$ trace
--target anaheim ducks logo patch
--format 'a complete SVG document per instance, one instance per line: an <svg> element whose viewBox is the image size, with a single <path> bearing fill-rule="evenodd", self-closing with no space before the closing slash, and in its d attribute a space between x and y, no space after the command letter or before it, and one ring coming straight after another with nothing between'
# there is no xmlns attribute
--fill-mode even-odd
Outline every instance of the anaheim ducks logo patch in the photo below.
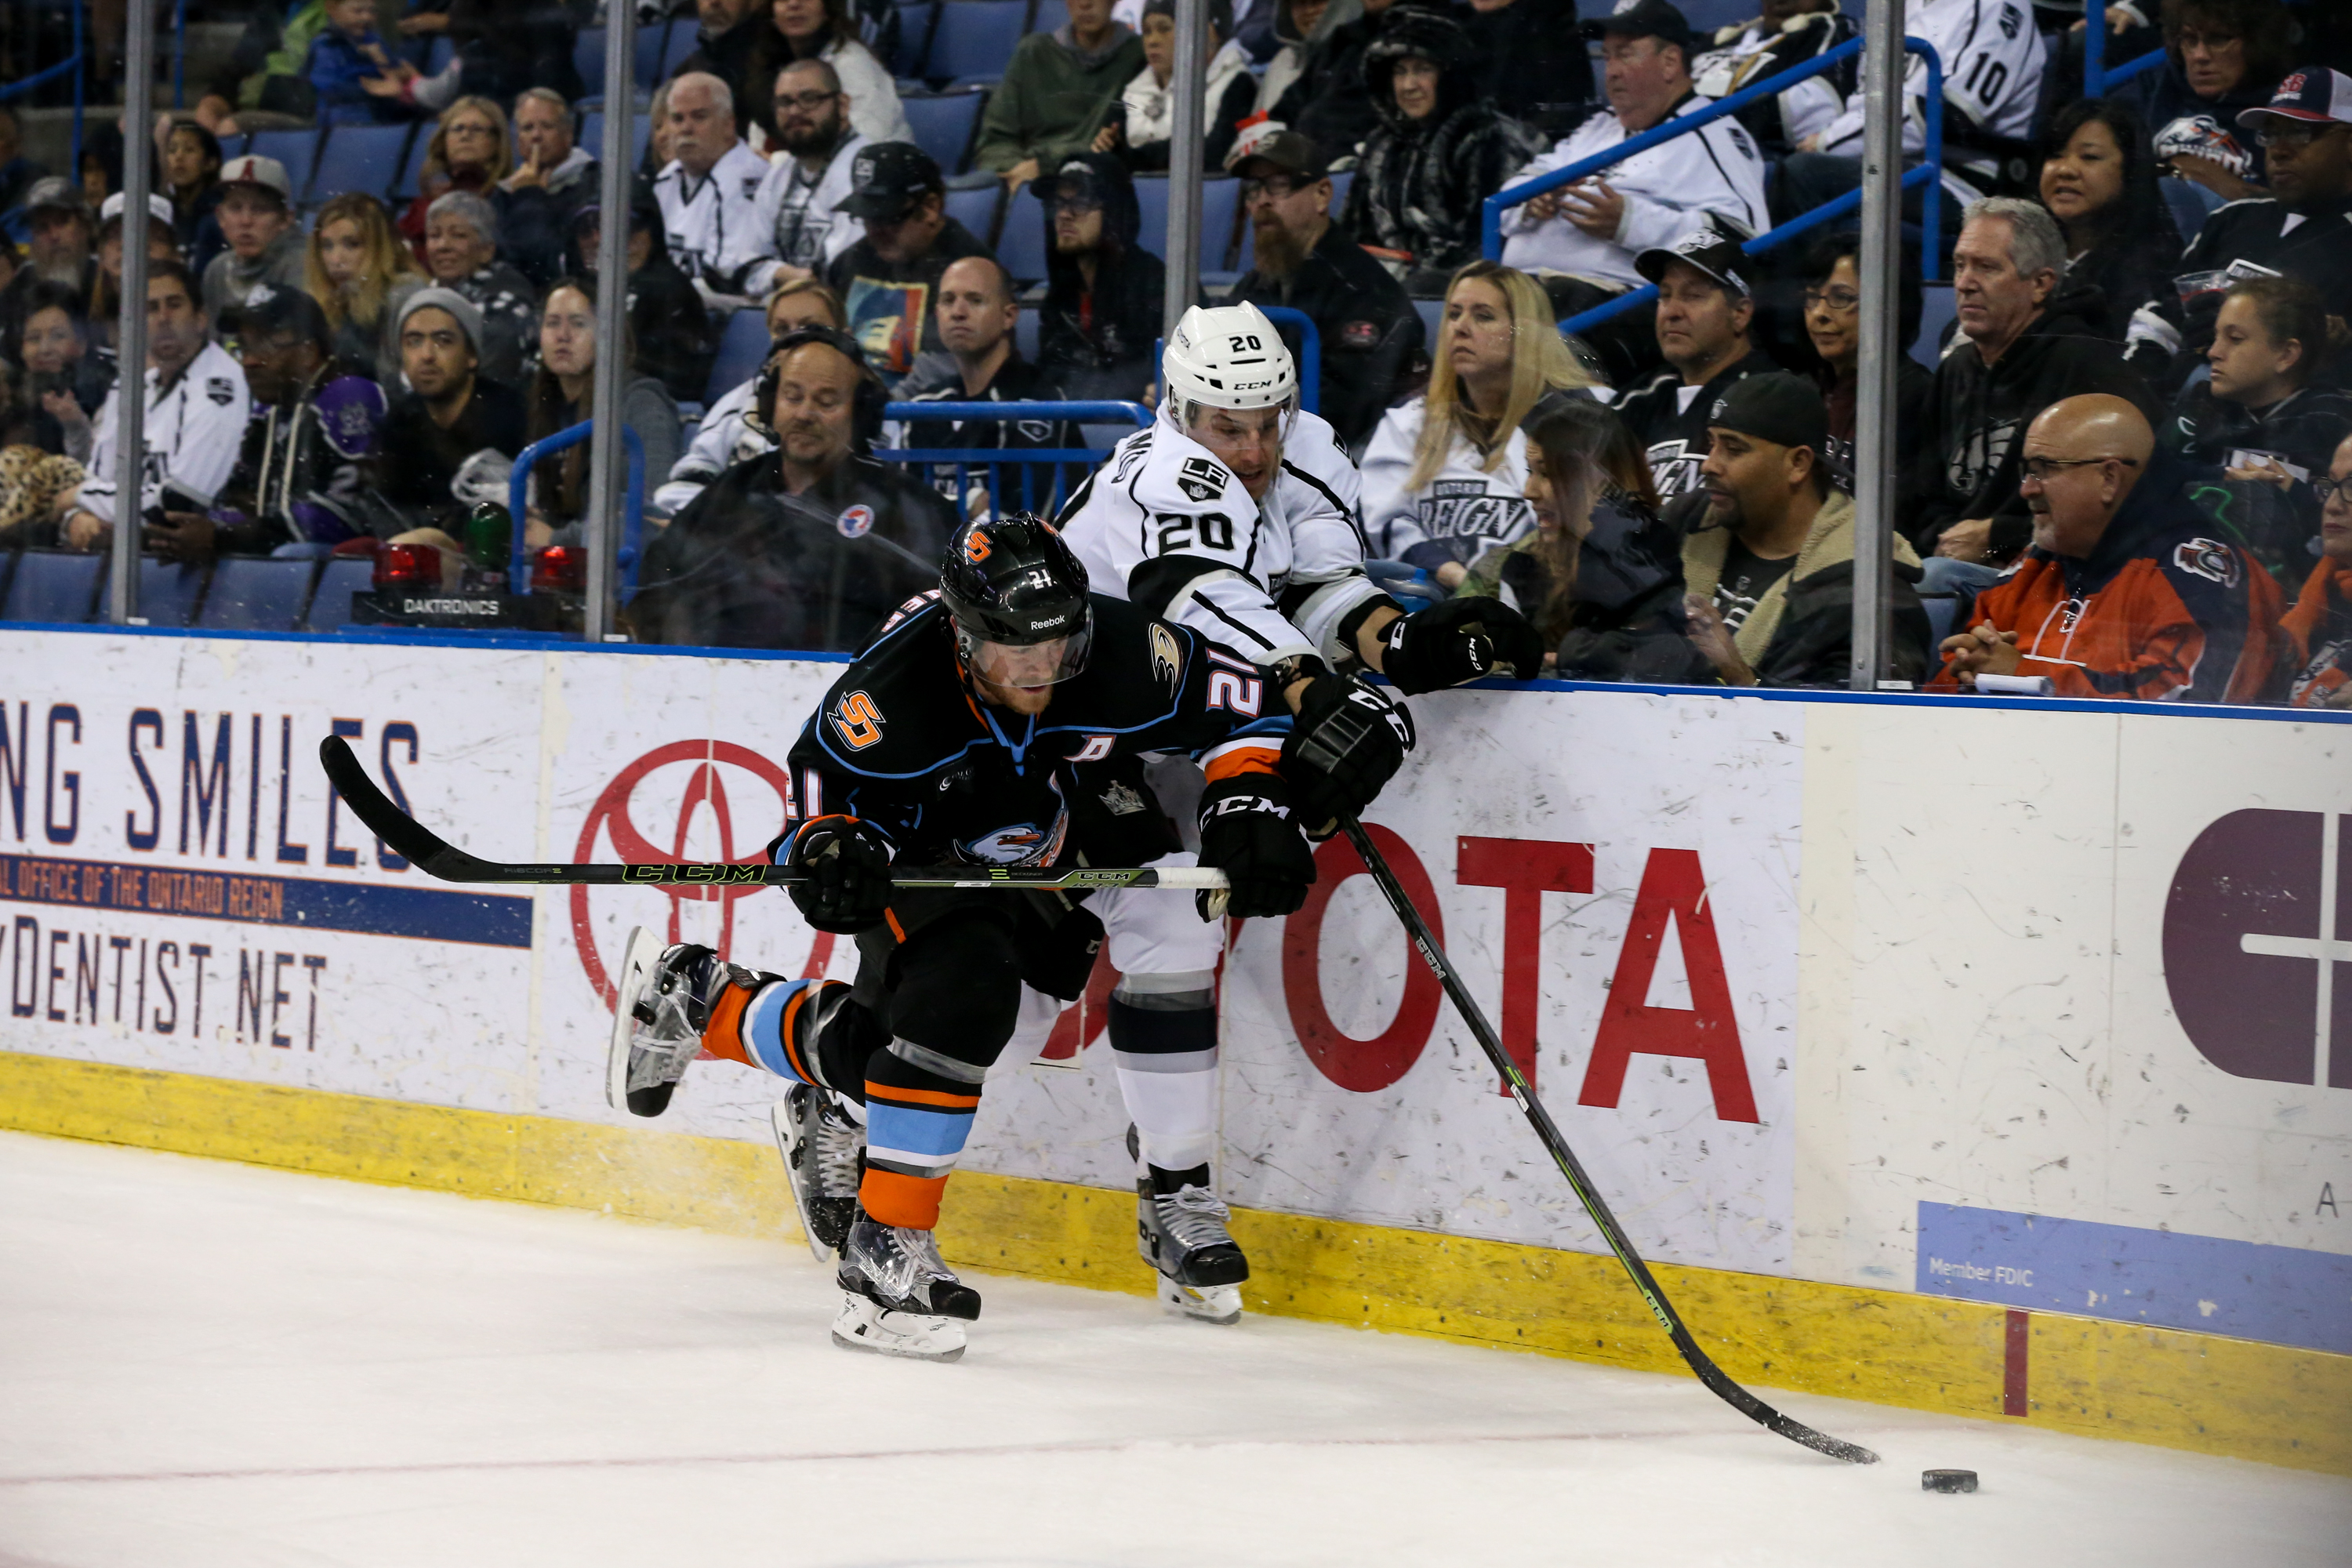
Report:
<svg viewBox="0 0 2352 1568"><path fill-rule="evenodd" d="M2235 588L2240 579L2240 568L2234 552L2221 542L2200 537L2180 543L2174 552L2173 563L2176 569L2205 578L2228 588Z"/></svg>
<svg viewBox="0 0 2352 1568"><path fill-rule="evenodd" d="M1181 651L1177 638L1167 626L1155 622L1150 626L1149 637L1154 678L1164 681L1171 699L1181 688L1182 669Z"/></svg>

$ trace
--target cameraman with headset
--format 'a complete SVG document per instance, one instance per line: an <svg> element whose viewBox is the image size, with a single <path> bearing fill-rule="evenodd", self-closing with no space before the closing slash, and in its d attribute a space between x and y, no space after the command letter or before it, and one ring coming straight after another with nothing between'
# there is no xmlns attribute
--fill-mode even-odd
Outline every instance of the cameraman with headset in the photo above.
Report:
<svg viewBox="0 0 2352 1568"><path fill-rule="evenodd" d="M880 431L887 394L854 339L814 324L787 332L772 346L746 423L776 440L777 449L746 458L719 476L676 518L646 552L639 593L627 612L637 637L647 642L823 651L856 651L887 614L936 584L939 561L958 521L953 508L930 489L866 455Z"/></svg>

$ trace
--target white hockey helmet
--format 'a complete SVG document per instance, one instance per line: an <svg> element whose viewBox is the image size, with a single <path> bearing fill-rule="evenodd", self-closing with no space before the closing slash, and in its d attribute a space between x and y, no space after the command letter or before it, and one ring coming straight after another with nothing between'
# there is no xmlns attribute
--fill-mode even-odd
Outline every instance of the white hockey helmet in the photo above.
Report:
<svg viewBox="0 0 2352 1568"><path fill-rule="evenodd" d="M1298 379L1292 354L1271 321L1252 303L1188 309L1163 353L1164 398L1181 413L1186 404L1237 410L1295 406L1298 394Z"/></svg>

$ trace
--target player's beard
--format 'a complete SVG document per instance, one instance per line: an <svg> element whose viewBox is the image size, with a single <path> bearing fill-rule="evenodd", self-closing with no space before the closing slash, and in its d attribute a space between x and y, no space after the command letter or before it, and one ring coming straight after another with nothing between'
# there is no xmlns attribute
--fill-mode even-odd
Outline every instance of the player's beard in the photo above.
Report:
<svg viewBox="0 0 2352 1568"><path fill-rule="evenodd" d="M1303 263L1309 250L1286 226L1261 222L1255 229L1255 258L1256 268L1265 277L1277 279L1286 278Z"/></svg>

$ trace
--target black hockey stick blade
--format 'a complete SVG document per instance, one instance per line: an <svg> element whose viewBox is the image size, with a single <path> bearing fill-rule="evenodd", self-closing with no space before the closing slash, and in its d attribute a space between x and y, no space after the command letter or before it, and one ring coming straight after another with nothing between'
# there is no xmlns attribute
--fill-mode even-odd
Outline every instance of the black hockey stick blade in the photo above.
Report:
<svg viewBox="0 0 2352 1568"><path fill-rule="evenodd" d="M1723 1373L1697 1344L1513 1059L1375 845L1354 815L1343 814L1339 820L1365 866L1490 1062L1509 1085L1511 1093L1647 1305L1700 1383L1732 1406L1774 1433L1832 1458L1858 1465L1879 1462L1873 1450L1816 1431L1768 1405Z"/></svg>
<svg viewBox="0 0 2352 1568"><path fill-rule="evenodd" d="M478 858L445 842L383 795L342 738L331 735L320 742L320 762L332 787L367 827L399 855L438 879L466 883L780 886L803 880L801 869L763 863L501 863ZM1068 890L1123 888L1221 891L1229 886L1224 872L1200 868L1003 867L982 866L892 867L893 884L910 887Z"/></svg>

